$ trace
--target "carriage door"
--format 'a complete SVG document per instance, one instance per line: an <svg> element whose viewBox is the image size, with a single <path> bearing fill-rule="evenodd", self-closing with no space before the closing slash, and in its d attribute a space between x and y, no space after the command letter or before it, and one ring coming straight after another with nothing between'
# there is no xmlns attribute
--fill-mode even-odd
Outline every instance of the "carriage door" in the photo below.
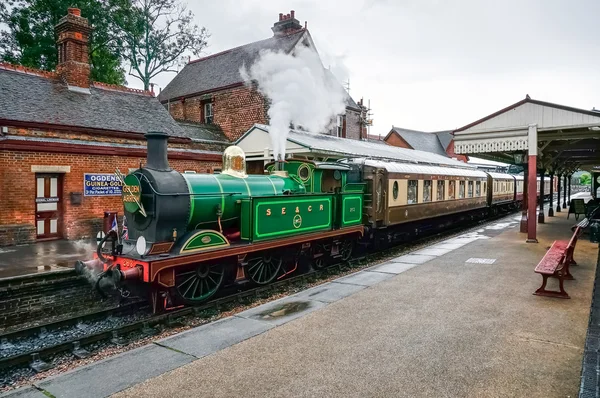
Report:
<svg viewBox="0 0 600 398"><path fill-rule="evenodd" d="M49 239L61 237L62 194L62 174L36 174L36 196L35 200L36 208L36 233L37 239Z"/></svg>
<svg viewBox="0 0 600 398"><path fill-rule="evenodd" d="M382 221L386 218L385 215L387 207L386 188L387 179L385 174L386 170L384 169L377 169L373 182L373 203L375 218L378 221Z"/></svg>

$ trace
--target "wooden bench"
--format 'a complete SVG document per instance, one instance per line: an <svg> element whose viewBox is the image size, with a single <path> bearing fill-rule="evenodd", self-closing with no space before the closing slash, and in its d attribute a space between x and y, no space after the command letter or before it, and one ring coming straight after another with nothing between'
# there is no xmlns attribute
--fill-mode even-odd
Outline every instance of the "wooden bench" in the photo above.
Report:
<svg viewBox="0 0 600 398"><path fill-rule="evenodd" d="M577 225L574 230L573 235L569 241L554 241L552 245L545 255L536 267L535 272L541 274L543 279L542 286L536 290L535 295L569 299L570 297L564 289L564 280L570 280L574 279L569 271L569 267L577 264L574 259L573 255L577 241L583 230L581 226ZM549 277L554 277L559 279L559 291L554 291L546 290L547 281Z"/></svg>

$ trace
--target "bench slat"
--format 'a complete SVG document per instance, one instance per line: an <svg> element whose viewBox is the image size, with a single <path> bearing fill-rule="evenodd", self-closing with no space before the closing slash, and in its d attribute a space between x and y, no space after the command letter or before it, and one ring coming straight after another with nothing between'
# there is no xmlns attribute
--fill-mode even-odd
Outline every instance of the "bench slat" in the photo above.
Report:
<svg viewBox="0 0 600 398"><path fill-rule="evenodd" d="M566 246L563 241L555 241L552 246L545 255L536 267L535 270L536 273L552 275L556 271L562 260L565 254L565 250Z"/></svg>

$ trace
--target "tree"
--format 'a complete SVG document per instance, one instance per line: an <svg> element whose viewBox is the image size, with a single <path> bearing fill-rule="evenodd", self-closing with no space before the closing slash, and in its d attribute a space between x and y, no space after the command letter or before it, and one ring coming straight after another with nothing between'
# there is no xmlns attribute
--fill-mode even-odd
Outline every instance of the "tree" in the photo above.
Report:
<svg viewBox="0 0 600 398"><path fill-rule="evenodd" d="M206 46L209 35L206 29L193 23L193 14L178 0L133 0L131 12L121 14L120 23L123 28L123 38L125 45L125 57L129 64L129 75L141 80L144 85L144 89L149 89L151 79L162 72L177 72L173 68L179 63L183 61L183 54L190 52L198 57Z"/></svg>
<svg viewBox="0 0 600 398"><path fill-rule="evenodd" d="M591 185L591 178L590 174L586 173L585 173L581 175L580 180L580 185Z"/></svg>
<svg viewBox="0 0 600 398"><path fill-rule="evenodd" d="M125 84L125 71L121 64L121 45L119 33L120 29L112 16L116 11L124 12L129 6L129 0L10 0L0 2L0 23L4 23L8 29L0 30L0 59L4 61L44 70L55 70L57 62L57 38L54 31L54 27L65 14L69 7L77 7L81 9L82 15L88 19L93 29L89 39L89 54L91 65L91 76L92 80L113 84Z"/></svg>

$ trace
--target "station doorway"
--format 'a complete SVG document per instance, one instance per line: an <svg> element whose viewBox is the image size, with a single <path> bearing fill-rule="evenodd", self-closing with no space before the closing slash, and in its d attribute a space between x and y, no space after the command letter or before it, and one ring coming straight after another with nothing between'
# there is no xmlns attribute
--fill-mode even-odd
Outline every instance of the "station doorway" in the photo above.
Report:
<svg viewBox="0 0 600 398"><path fill-rule="evenodd" d="M37 240L43 240L58 239L62 238L62 215L63 211L62 196L63 174L48 174L36 173L35 177L36 183L36 193L35 202L36 210L35 214L36 220L36 236Z"/></svg>

